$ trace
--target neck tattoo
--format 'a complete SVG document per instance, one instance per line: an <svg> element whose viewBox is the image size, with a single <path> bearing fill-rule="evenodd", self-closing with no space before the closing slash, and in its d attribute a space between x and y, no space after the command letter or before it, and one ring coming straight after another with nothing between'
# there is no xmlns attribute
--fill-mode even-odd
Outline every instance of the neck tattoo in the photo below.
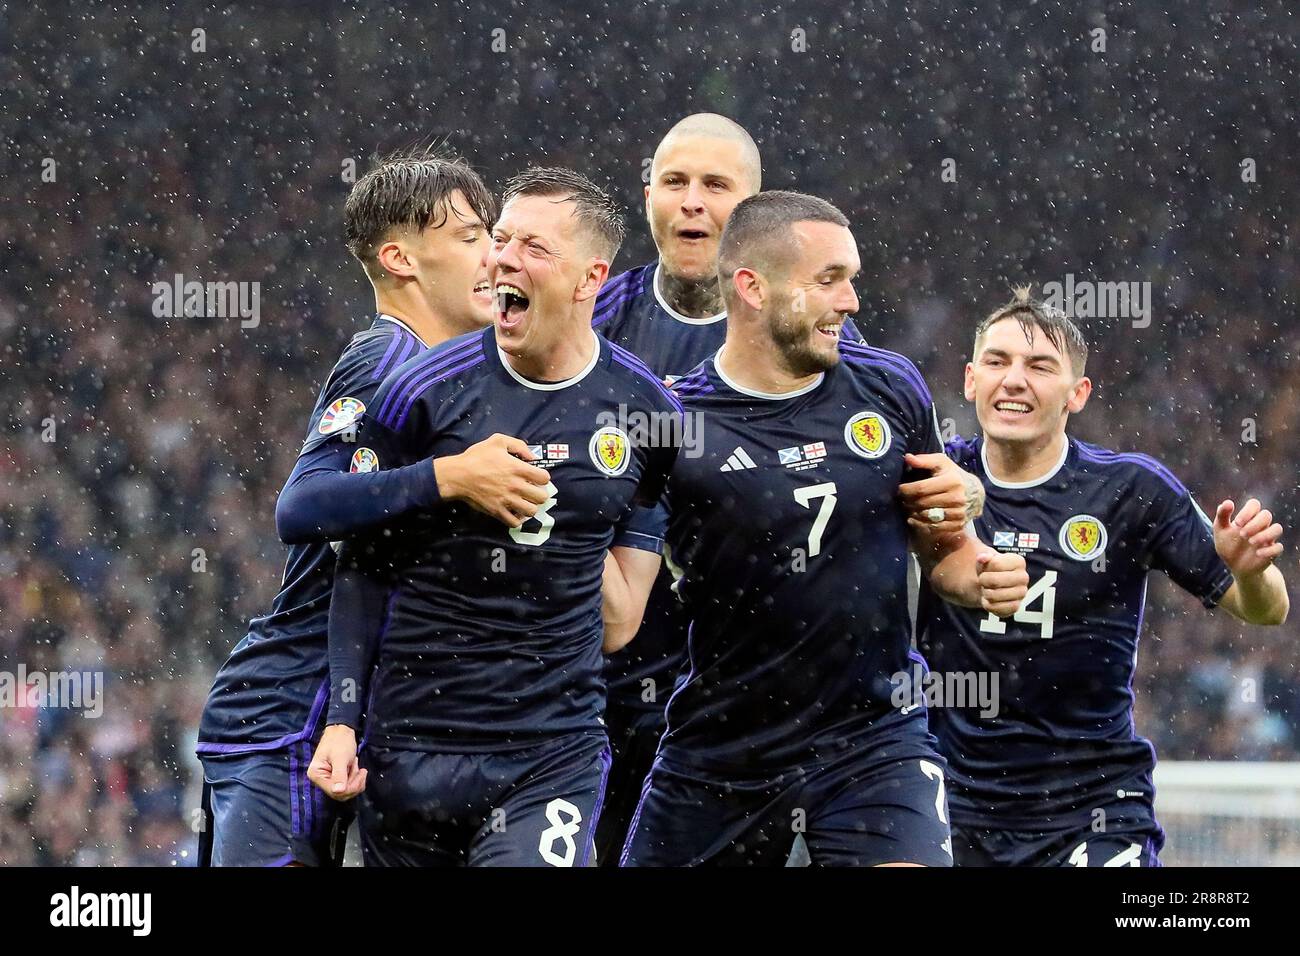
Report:
<svg viewBox="0 0 1300 956"><path fill-rule="evenodd" d="M723 299L716 279L690 280L672 276L661 269L658 276L661 294L674 310L690 318L708 318L719 314L724 311Z"/></svg>

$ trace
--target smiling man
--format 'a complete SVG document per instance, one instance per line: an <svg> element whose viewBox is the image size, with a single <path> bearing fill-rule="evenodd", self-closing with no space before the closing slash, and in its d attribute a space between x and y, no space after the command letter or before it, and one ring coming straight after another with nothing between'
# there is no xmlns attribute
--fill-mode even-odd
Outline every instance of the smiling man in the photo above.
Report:
<svg viewBox="0 0 1300 956"><path fill-rule="evenodd" d="M1020 610L1009 621L940 601L923 590L918 617L919 643L935 675L993 674L1001 696L995 713L981 712L981 705L932 707L931 723L948 763L954 854L957 865L1155 866L1165 837L1153 814L1154 748L1134 731L1132 686L1149 570L1160 569L1210 609L1217 605L1248 624L1279 625L1289 612L1285 581L1273 561L1282 552L1282 528L1253 498L1237 513L1233 501L1222 501L1212 522L1170 470L1148 455L1110 451L1066 435L1068 418L1083 411L1093 386L1084 373L1088 349L1079 329L1065 314L1021 294L979 324L964 384L965 398L974 402L983 435L948 444L949 455L982 478L987 488L986 508L974 527L1002 553L1024 555L1032 583Z"/></svg>
<svg viewBox="0 0 1300 956"><path fill-rule="evenodd" d="M603 725L602 649L609 634L602 617L602 583L609 572L631 574L648 588L658 565L658 548L620 547L615 527L634 502L656 500L676 449L639 447L618 427L598 424L621 407L653 419L676 419L680 405L643 363L590 330L594 301L624 234L621 220L609 197L580 175L563 169L532 169L509 182L486 262L496 298L493 329L461 337L398 368L380 386L357 439L376 451L381 468L462 451L498 432L520 437L549 477L546 500L530 519L510 528L461 503L392 522L382 533L350 541L343 548L329 628L331 694L327 728L308 773L320 788L339 801L364 793L360 810L363 855L368 865L583 866L588 862L610 761ZM356 732L364 723L367 744L359 767Z"/></svg>
<svg viewBox="0 0 1300 956"><path fill-rule="evenodd" d="M846 217L829 202L799 193L767 191L739 203L723 231L718 264L728 303L726 342L716 354L673 386L688 413L699 415L706 440L701 458L678 457L664 496L670 520L667 536L690 626L689 672L667 704L667 726L622 855L632 866L785 865L797 832L803 832L814 865L950 865L942 761L927 730L925 707L895 709L890 678L909 664L911 628L907 605L908 550L915 549L933 586L948 599L1003 615L1013 612L1026 589L1022 558L995 555L966 532L934 534L912 524L898 487L913 469L908 456L938 452L941 445L931 396L914 364L899 354L843 341L838 332L859 304L852 285L861 263Z"/></svg>
<svg viewBox="0 0 1300 956"><path fill-rule="evenodd" d="M200 838L200 866L340 865L350 813L314 798L305 776L311 750L321 733L327 683L326 627L337 565L332 539L376 529L395 516L463 500L496 515L535 507L547 496L534 493L539 470L512 456L505 436L451 457L413 461L403 468L372 471L373 450L352 441L354 424L372 401L383 377L405 359L491 321L492 305L483 259L496 204L482 181L465 162L436 150L410 149L383 158L355 184L346 201L343 226L348 249L364 270L375 294L370 327L352 337L320 390L301 452L276 506L277 529L290 548L281 585L266 614L256 617L218 672L200 721L198 751L204 767L204 811L208 819Z"/></svg>
<svg viewBox="0 0 1300 956"><path fill-rule="evenodd" d="M739 202L759 191L762 177L760 153L751 135L737 122L715 113L696 113L677 121L657 146L644 192L645 214L658 254L656 260L619 275L602 289L594 313L594 327L602 335L637 355L661 378L670 383L715 353L725 340L727 314L717 274L719 242L728 217ZM614 755L608 798L599 828L599 860L606 865L615 865L663 728L663 709L684 660L686 621L671 588L672 576L665 568L650 595L636 641L609 659L606 671L609 693L606 719ZM841 327L846 338L860 339L850 320Z"/></svg>

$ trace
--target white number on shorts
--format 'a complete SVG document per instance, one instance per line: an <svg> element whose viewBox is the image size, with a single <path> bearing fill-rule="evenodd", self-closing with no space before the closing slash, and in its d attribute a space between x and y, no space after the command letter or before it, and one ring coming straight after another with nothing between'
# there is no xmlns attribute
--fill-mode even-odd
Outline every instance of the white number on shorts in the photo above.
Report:
<svg viewBox="0 0 1300 956"><path fill-rule="evenodd" d="M572 803L561 798L556 798L549 802L546 808L546 818L552 825L542 831L539 843L539 853L547 863L557 867L572 867L576 856L576 846L573 837L581 832L582 815L579 809ZM562 853L556 853L555 848L556 841L562 841Z"/></svg>
<svg viewBox="0 0 1300 956"><path fill-rule="evenodd" d="M1073 850L1068 859L1068 864L1075 867L1088 867L1087 842L1085 841L1079 845Z"/></svg>
<svg viewBox="0 0 1300 956"><path fill-rule="evenodd" d="M536 513L530 520L537 520L541 526L538 531L526 532L519 528L512 527L508 529L510 537L517 543L528 546L540 546L549 539L555 523L555 519L549 512L556 503L557 490L551 481L543 489L549 496Z"/></svg>
<svg viewBox="0 0 1300 956"><path fill-rule="evenodd" d="M921 760L919 764L922 773L927 777L937 782L936 811L940 822L946 825L949 823L946 804L946 796L944 776L942 769L931 761ZM942 845L943 849L952 857L951 837L948 837Z"/></svg>
<svg viewBox="0 0 1300 956"><path fill-rule="evenodd" d="M819 497L823 500L809 535L807 557L819 555L822 537L837 502L837 491L835 483L827 482L794 489L795 500L805 508L810 508L813 500Z"/></svg>
<svg viewBox="0 0 1300 956"><path fill-rule="evenodd" d="M1102 867L1141 867L1140 857L1142 850L1142 846L1138 844L1129 844L1131 845L1104 863Z"/></svg>
<svg viewBox="0 0 1300 956"><path fill-rule="evenodd" d="M1046 571L1042 577L1029 588L1013 618L1016 622L1040 625L1040 639L1049 639L1053 636L1054 624L1054 611L1056 590L1054 586L1058 575L1056 571ZM998 634L1005 634L1007 626L1005 621L990 612L980 623L980 631ZM1030 605L1042 598L1041 609L1036 611L1029 610Z"/></svg>

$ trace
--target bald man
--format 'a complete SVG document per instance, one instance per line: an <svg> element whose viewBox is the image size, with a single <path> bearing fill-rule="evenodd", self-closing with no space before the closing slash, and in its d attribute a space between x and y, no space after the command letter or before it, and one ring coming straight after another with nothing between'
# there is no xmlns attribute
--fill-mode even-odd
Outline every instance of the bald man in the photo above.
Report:
<svg viewBox="0 0 1300 956"><path fill-rule="evenodd" d="M735 121L715 113L690 114L672 127L655 150L649 183L644 190L646 215L659 257L608 282L599 295L592 324L601 335L636 354L654 373L670 383L713 355L724 344L727 318L718 279L718 250L722 229L735 206L761 189L761 163L758 148L749 133ZM664 708L683 663L687 622L671 589L672 576L664 570L657 580L635 640L626 649L608 657L605 673L608 687L606 722L614 759L603 812L597 830L597 858L603 865L616 865L625 835L664 727ZM860 342L857 332L847 320L840 334ZM658 537L645 535L646 549L659 548Z"/></svg>

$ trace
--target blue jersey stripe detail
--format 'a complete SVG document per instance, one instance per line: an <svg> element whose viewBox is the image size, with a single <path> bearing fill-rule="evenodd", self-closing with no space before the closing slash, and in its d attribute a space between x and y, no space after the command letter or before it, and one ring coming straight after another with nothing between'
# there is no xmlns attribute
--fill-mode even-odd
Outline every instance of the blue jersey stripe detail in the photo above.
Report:
<svg viewBox="0 0 1300 956"><path fill-rule="evenodd" d="M636 270L630 270L623 273L614 279L608 281L598 292L595 308L597 312L602 311L613 299L622 297L628 291L634 288L630 280Z"/></svg>
<svg viewBox="0 0 1300 956"><path fill-rule="evenodd" d="M652 382L661 395L665 397L679 413L684 411L680 401L644 363L632 353L611 342L608 343L613 359L620 364Z"/></svg>
<svg viewBox="0 0 1300 956"><path fill-rule="evenodd" d="M382 380L387 374L413 356L419 348L419 344L415 337L400 329L395 341L378 368L371 380ZM397 354L394 358L390 356L395 350Z"/></svg>
<svg viewBox="0 0 1300 956"><path fill-rule="evenodd" d="M841 341L841 353L845 358L858 357L877 360L876 363L893 369L912 385L926 406L933 405L933 398L918 369L909 359L897 353L849 342Z"/></svg>
<svg viewBox="0 0 1300 956"><path fill-rule="evenodd" d="M1169 469L1152 457L1139 453L1119 453L1077 441L1080 457L1086 460L1102 464L1111 464L1123 462L1136 464L1157 475L1178 494L1190 496L1190 492Z"/></svg>
<svg viewBox="0 0 1300 956"><path fill-rule="evenodd" d="M926 404L933 404L933 399L918 368L910 360L898 353L851 342L843 342L845 353L859 354L880 360L896 368L900 374L914 386Z"/></svg>
<svg viewBox="0 0 1300 956"><path fill-rule="evenodd" d="M402 339L402 330L399 329L392 337L387 349L379 363L377 365L372 380L382 380L388 369L390 359L398 348Z"/></svg>
<svg viewBox="0 0 1300 956"><path fill-rule="evenodd" d="M706 381L691 383L684 386L679 382L674 384L673 388L674 392L680 398L695 397L710 394L715 391L714 387Z"/></svg>
<svg viewBox="0 0 1300 956"><path fill-rule="evenodd" d="M1189 494L1188 490L1167 467L1152 457L1139 453L1121 453L1080 442L1075 442L1079 447L1080 456L1087 460L1099 463L1130 462L1145 468L1159 476L1176 491L1181 494Z"/></svg>
<svg viewBox="0 0 1300 956"><path fill-rule="evenodd" d="M656 381L660 381L659 377L634 353L625 348L614 343L610 343L610 347L611 351L616 357L620 356L632 367L638 369Z"/></svg>
<svg viewBox="0 0 1300 956"><path fill-rule="evenodd" d="M485 357L481 352L461 364L451 368L443 368L433 377L420 383L403 402L399 409L395 410L395 414L400 412L394 425L390 426L395 430L399 430L403 426L419 397L432 386L456 375L485 361Z"/></svg>
<svg viewBox="0 0 1300 956"><path fill-rule="evenodd" d="M632 269L623 273L606 283L598 292L597 307L601 307L602 303L612 297L620 294L625 289L629 287L631 279L638 270Z"/></svg>
<svg viewBox="0 0 1300 956"><path fill-rule="evenodd" d="M714 391L712 384L708 381L707 374L701 370L675 380L671 387L672 391L680 397L708 394Z"/></svg>
<svg viewBox="0 0 1300 956"><path fill-rule="evenodd" d="M430 371L445 367L455 362L481 348L481 338L475 337L471 341L447 350L435 351L416 363L407 371L390 391L380 410L380 414L386 414L402 399L412 383Z"/></svg>
<svg viewBox="0 0 1300 956"><path fill-rule="evenodd" d="M593 317L592 327L596 328L604 324L614 317L618 312L620 307L635 298L635 292L627 292L617 299L602 306L602 310Z"/></svg>
<svg viewBox="0 0 1300 956"><path fill-rule="evenodd" d="M411 382L429 370L458 360L481 346L482 340L477 337L470 341L449 350L440 352L434 351L406 372L395 384L377 411L377 417L383 418L394 404L398 403L406 392Z"/></svg>
<svg viewBox="0 0 1300 956"><path fill-rule="evenodd" d="M395 367L405 362L415 355L421 349L421 343L417 340L415 336L410 336L410 341L405 349L403 350L401 358L395 363Z"/></svg>
<svg viewBox="0 0 1300 956"><path fill-rule="evenodd" d="M248 743L220 744L200 741L195 748L196 753L222 754L227 753L246 753L276 750L289 747L298 742L312 740L328 699L329 685L328 678L321 682L303 730L268 742L254 744Z"/></svg>

